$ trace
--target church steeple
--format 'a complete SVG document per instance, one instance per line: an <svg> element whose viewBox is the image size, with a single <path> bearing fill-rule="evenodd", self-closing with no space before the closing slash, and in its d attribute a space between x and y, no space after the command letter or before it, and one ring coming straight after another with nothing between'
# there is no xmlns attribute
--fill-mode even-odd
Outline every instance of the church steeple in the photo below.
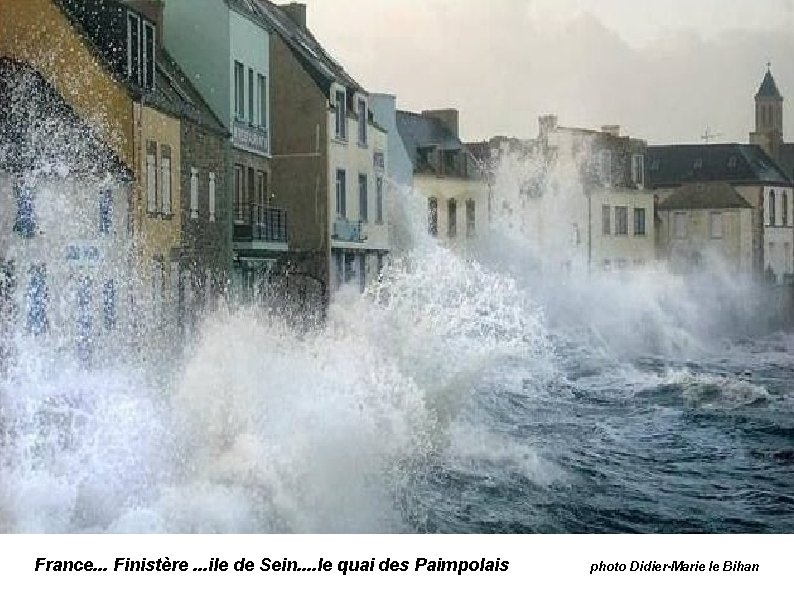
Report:
<svg viewBox="0 0 794 595"><path fill-rule="evenodd" d="M760 145L773 157L778 157L780 147L783 141L783 98L777 86L771 71L771 63L768 63L766 72L755 98L755 132L751 134L751 143Z"/></svg>

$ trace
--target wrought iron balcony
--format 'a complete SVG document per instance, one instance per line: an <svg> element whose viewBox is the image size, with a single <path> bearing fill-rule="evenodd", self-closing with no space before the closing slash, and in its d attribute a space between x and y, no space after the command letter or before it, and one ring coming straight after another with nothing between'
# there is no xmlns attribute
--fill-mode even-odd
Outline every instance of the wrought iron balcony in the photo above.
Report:
<svg viewBox="0 0 794 595"><path fill-rule="evenodd" d="M234 242L249 242L256 241L272 243L287 243L287 213L284 209L254 205L245 214L242 220L235 221L234 228Z"/></svg>
<svg viewBox="0 0 794 595"><path fill-rule="evenodd" d="M351 242L355 242L359 243L367 240L367 231L366 224L361 221L350 221L346 219L338 219L334 222L333 233L333 238L340 241Z"/></svg>

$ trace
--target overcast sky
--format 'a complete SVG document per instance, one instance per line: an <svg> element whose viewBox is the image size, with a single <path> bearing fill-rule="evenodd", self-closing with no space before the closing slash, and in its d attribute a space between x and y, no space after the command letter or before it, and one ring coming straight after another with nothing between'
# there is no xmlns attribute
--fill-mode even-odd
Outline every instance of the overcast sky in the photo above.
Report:
<svg viewBox="0 0 794 595"><path fill-rule="evenodd" d="M789 97L784 112L786 138L791 138L794 126L794 0L506 0L307 0L309 26L321 42L366 89L397 94L399 108L419 111L424 108L457 107L461 112L461 134L466 141L498 135L535 136L539 113L557 113L562 125L596 127L602 124L620 124L624 132L654 142L699 142L707 126L724 142L745 142L754 123L753 100L769 60L782 95Z"/></svg>

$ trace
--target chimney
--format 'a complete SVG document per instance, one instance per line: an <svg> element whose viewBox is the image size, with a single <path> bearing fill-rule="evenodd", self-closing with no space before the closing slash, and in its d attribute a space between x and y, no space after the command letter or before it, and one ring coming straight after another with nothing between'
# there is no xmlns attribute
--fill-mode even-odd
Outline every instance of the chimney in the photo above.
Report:
<svg viewBox="0 0 794 595"><path fill-rule="evenodd" d="M604 125L601 127L601 131L606 134L616 137L620 136L620 125Z"/></svg>
<svg viewBox="0 0 794 595"><path fill-rule="evenodd" d="M457 138L459 138L459 113L457 109L447 108L448 109L426 110L422 111L422 116L434 118L438 120Z"/></svg>
<svg viewBox="0 0 794 595"><path fill-rule="evenodd" d="M156 28L156 43L158 47L164 47L164 4L163 0L127 0L127 4L132 8L140 12L143 16L154 24Z"/></svg>
<svg viewBox="0 0 794 595"><path fill-rule="evenodd" d="M539 124L539 136L542 138L546 138L550 132L554 131L557 127L558 121L557 116L552 114L546 114L548 115L543 115L538 118Z"/></svg>
<svg viewBox="0 0 794 595"><path fill-rule="evenodd" d="M279 8L297 25L302 29L306 29L307 23L306 6L304 3L292 2L285 5L279 5Z"/></svg>

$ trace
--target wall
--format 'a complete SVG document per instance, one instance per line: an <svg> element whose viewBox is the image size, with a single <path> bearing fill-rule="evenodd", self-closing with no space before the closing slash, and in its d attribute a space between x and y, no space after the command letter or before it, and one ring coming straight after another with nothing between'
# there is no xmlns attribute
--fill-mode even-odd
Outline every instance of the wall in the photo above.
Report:
<svg viewBox="0 0 794 595"><path fill-rule="evenodd" d="M78 35L67 18L52 0L1 0L0 5L0 56L7 56L29 63L47 79L73 108L80 118L100 130L105 141L132 170L134 161L132 137L133 133L132 104L124 84L114 79L89 47Z"/></svg>
<svg viewBox="0 0 794 595"><path fill-rule="evenodd" d="M621 260L627 266L651 265L655 261L654 222L654 208L653 193L645 191L622 189L601 189L592 193L591 228L591 270L596 271L605 268L605 261L609 260L609 268L621 267ZM627 206L628 229L627 235L617 235L615 207ZM634 208L645 209L645 235L636 235L634 226ZM610 235L603 234L602 206L610 206Z"/></svg>
<svg viewBox="0 0 794 595"><path fill-rule="evenodd" d="M371 94L370 99L370 108L373 112L375 121L386 130L388 141L388 175L392 182L401 186L410 187L413 183L413 165L399 134L396 121L396 96L385 94Z"/></svg>
<svg viewBox="0 0 794 595"><path fill-rule="evenodd" d="M91 320L94 356L107 355L109 351L122 348L130 320L127 304L129 283L134 281L128 266L129 237L127 227L127 207L130 197L130 185L113 178L75 177L66 178L42 177L27 180L34 190L34 208L36 227L33 237L25 238L13 230L17 215L17 205L14 199L14 178L0 171L0 196L5 197L0 203L0 260L13 261L17 286L13 295L18 330L26 329L31 266L43 264L46 268L48 333L47 342L51 348L63 350L67 358L76 354L78 331L78 305L77 292L80 281L84 277L91 280L90 305L87 311ZM116 327L108 331L104 326L103 284L112 279L116 288ZM104 189L111 189L113 204L111 230L106 234L99 231L100 193Z"/></svg>
<svg viewBox="0 0 794 595"><path fill-rule="evenodd" d="M418 191L424 202L424 208L427 209L427 199L436 198L438 202L438 237L441 242L456 249L465 250L469 248L478 237L482 237L488 233L488 187L486 181L428 175L415 175L414 180L414 188ZM471 238L467 237L466 206L467 200L475 200L475 236ZM456 202L456 223L457 233L455 239L449 237L448 201L454 198Z"/></svg>
<svg viewBox="0 0 794 595"><path fill-rule="evenodd" d="M271 65L272 179L273 205L287 209L289 257L293 271L319 280L323 285L323 292L327 291L330 248L328 232L328 132L327 123L329 115L327 98L302 67L284 41L278 35L271 35Z"/></svg>
<svg viewBox="0 0 794 595"><path fill-rule="evenodd" d="M181 124L179 120L164 114L152 108L135 104L136 127L140 135L136 138L137 156L136 177L138 181L136 196L134 234L138 272L138 276L141 282L139 301L146 304L149 299L152 277L152 264L155 259L160 259L164 262L166 295L165 302L167 307L174 311L176 296L168 289L173 287L172 283L170 263L179 260L182 231L181 156ZM150 140L156 141L158 146L157 172L158 209L161 203L160 166L160 146L164 144L169 145L171 150L171 216L147 213L147 188L146 143Z"/></svg>
<svg viewBox="0 0 794 595"><path fill-rule="evenodd" d="M257 74L265 75L267 87L271 87L270 72L270 48L269 33L258 25L233 10L229 10L229 31L231 46L228 68L229 82L229 92L228 97L230 114L233 114L235 102L234 90L234 64L236 60L244 64L245 86L245 113L247 121L250 108L249 103L248 68L254 68L254 84L255 102L258 109L258 99ZM223 120L232 130L233 124L233 118ZM268 97L268 119L270 116L270 106ZM258 110L257 115L255 121L258 121Z"/></svg>
<svg viewBox="0 0 794 595"><path fill-rule="evenodd" d="M230 34L229 15L230 11L225 2L216 0L166 0L164 13L165 37L165 46L179 64L219 119L228 125L231 120L233 103L229 102L232 83L229 70Z"/></svg>
<svg viewBox="0 0 794 595"><path fill-rule="evenodd" d="M660 210L658 214L660 221L659 234L660 256L668 261L672 271L679 273L685 273L711 269L718 274L722 266L726 267L725 272L749 276L752 274L751 209L693 209L691 210ZM676 213L685 213L687 221L686 238L675 238L674 218ZM711 238L711 214L716 212L722 213L722 238Z"/></svg>
<svg viewBox="0 0 794 595"><path fill-rule="evenodd" d="M183 233L181 251L182 270L193 270L194 285L198 285L196 278L201 278L203 283L206 270L212 269L217 288L222 286L232 262L231 225L231 186L226 174L227 145L225 137L209 132L195 123L183 120L181 128L182 139L181 170L182 213ZM198 218L191 217L191 171L194 167L198 169ZM210 222L209 199L209 175L212 171L215 175L215 220Z"/></svg>

